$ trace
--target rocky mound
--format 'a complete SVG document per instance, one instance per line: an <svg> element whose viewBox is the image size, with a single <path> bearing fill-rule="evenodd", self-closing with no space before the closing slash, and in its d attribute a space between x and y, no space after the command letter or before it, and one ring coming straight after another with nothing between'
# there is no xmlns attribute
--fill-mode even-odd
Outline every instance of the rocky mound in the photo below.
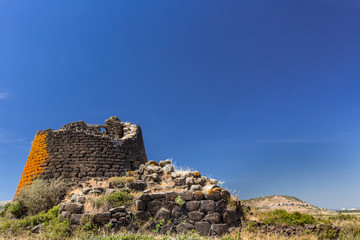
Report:
<svg viewBox="0 0 360 240"><path fill-rule="evenodd" d="M243 200L241 201L244 206L250 207L257 210L270 210L283 209L288 212L292 212L297 211L302 213L317 214L328 214L333 212L333 211L322 208L317 207L299 199L291 196L273 195L274 196L269 196L254 198L247 200Z"/></svg>
<svg viewBox="0 0 360 240"><path fill-rule="evenodd" d="M176 171L170 161L166 160L159 163L151 161L141 165L138 170L127 172L125 177L110 178L107 182L93 180L79 185L70 192L63 203L61 203L59 211L62 220L68 219L74 228L85 223L84 219L91 220L94 224L109 226L116 231L123 229L134 231L145 230L151 230L161 233L185 233L193 229L202 235L221 235L241 228L243 216L240 201L231 196L229 191L223 189L217 185L217 181L203 176L197 171ZM100 199L112 199L115 196L127 196L129 201L119 207L114 204L105 205L98 208L94 207Z"/></svg>

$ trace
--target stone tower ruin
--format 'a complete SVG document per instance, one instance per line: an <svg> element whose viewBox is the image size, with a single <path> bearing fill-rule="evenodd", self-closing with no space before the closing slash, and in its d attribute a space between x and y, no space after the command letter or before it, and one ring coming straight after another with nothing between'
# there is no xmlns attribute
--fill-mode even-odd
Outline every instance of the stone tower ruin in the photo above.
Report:
<svg viewBox="0 0 360 240"><path fill-rule="evenodd" d="M44 178L44 179L61 177L74 183L76 183L96 177L101 178L108 178L114 176L120 176L128 171L137 169L139 165L147 162L147 159L140 126L127 122L121 122L118 117L111 117L105 121L105 125L88 124L83 121L75 122L64 125L60 130L55 130L51 129L38 131L35 136L27 161L20 180L18 186L16 193L23 187L38 178Z"/></svg>

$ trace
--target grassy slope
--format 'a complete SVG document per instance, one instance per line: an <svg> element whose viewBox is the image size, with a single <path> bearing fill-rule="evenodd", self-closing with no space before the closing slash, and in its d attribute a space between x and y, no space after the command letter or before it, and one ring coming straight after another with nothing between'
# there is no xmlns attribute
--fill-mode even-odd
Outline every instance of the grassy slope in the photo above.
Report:
<svg viewBox="0 0 360 240"><path fill-rule="evenodd" d="M270 210L283 209L290 212L297 211L305 213L310 213L314 214L323 213L331 213L331 211L317 207L299 199L292 196L274 195L272 196L268 196L256 198L245 200L241 200L241 203L246 206L249 206L256 209L261 210Z"/></svg>

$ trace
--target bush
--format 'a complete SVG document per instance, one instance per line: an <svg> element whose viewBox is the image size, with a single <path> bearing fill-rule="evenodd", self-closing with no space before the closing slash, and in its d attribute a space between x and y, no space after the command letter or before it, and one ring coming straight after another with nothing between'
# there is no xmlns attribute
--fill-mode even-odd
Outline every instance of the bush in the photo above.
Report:
<svg viewBox="0 0 360 240"><path fill-rule="evenodd" d="M32 184L28 186L21 189L20 190L16 197L16 201L20 203L24 207L24 211L28 215L34 215L42 211L46 211L50 209L54 206L60 203L66 193L68 186L64 180L60 179L42 180L44 179L36 179Z"/></svg>
<svg viewBox="0 0 360 240"><path fill-rule="evenodd" d="M12 214L17 218L19 218L23 216L26 212L26 210L23 204L24 203L20 201L16 201L10 205L8 209L8 211Z"/></svg>
<svg viewBox="0 0 360 240"><path fill-rule="evenodd" d="M236 200L232 197L229 197L228 200L228 208L230 208L232 210L236 210L237 208Z"/></svg>
<svg viewBox="0 0 360 240"><path fill-rule="evenodd" d="M11 203L9 203L5 204L3 207L2 205L2 209L0 213L0 217L5 217L6 213L11 205Z"/></svg>
<svg viewBox="0 0 360 240"><path fill-rule="evenodd" d="M132 194L129 193L125 191L118 191L106 196L105 197L106 201L113 207L125 206L129 204L133 198Z"/></svg>
<svg viewBox="0 0 360 240"><path fill-rule="evenodd" d="M338 230L333 228L332 228L331 224L326 224L324 228L324 230L319 233L318 238L320 240L333 240L338 239Z"/></svg>
<svg viewBox="0 0 360 240"><path fill-rule="evenodd" d="M329 217L329 220L337 220L344 221L353 220L357 220L360 218L357 216L349 214L345 214L341 213L340 214L332 216Z"/></svg>
<svg viewBox="0 0 360 240"><path fill-rule="evenodd" d="M350 224L341 228L340 234L339 235L339 239L344 240L360 239L360 226L357 224Z"/></svg>
<svg viewBox="0 0 360 240"><path fill-rule="evenodd" d="M62 240L67 238L70 237L70 223L68 220L62 221L61 222L59 218L55 218L44 224L42 229L43 235L43 239L50 240Z"/></svg>
<svg viewBox="0 0 360 240"><path fill-rule="evenodd" d="M4 234L5 232L11 234L15 235L21 233L26 230L31 230L35 226L42 224L42 231L44 234L44 239L52 239L56 240L64 239L70 236L70 223L68 220L61 222L58 215L59 204L51 209L47 212L42 212L34 216L30 216L20 219L7 219L1 223L0 228L0 234Z"/></svg>
<svg viewBox="0 0 360 240"><path fill-rule="evenodd" d="M279 210L271 211L272 212L263 213L262 221L267 224L280 225L285 224L290 226L292 225L296 225L303 226L306 224L313 224L317 221L316 220L312 215L307 214L303 214L299 212L297 212L289 213L284 210L280 209Z"/></svg>
<svg viewBox="0 0 360 240"><path fill-rule="evenodd" d="M183 198L181 196L177 196L175 200L175 203L180 206L182 206L186 203L184 199L183 201Z"/></svg>

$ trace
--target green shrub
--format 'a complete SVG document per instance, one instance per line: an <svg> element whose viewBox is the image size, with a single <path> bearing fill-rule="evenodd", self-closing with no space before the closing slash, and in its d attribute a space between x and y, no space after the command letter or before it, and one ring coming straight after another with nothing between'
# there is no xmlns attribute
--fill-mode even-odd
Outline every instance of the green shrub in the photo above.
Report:
<svg viewBox="0 0 360 240"><path fill-rule="evenodd" d="M359 220L359 217L355 216L356 215L347 214L339 213L338 215L330 216L329 219L332 220L346 221L351 220Z"/></svg>
<svg viewBox="0 0 360 240"><path fill-rule="evenodd" d="M229 197L228 200L228 206L227 204L228 208L230 208L232 210L236 210L237 209L237 205L235 199L233 197Z"/></svg>
<svg viewBox="0 0 360 240"><path fill-rule="evenodd" d="M342 240L347 240L360 239L360 225L358 224L349 224L347 225L342 227L340 232L339 235L339 239Z"/></svg>
<svg viewBox="0 0 360 240"><path fill-rule="evenodd" d="M23 216L26 212L26 209L21 201L16 201L10 205L8 209L8 211L12 214L17 218L19 218Z"/></svg>
<svg viewBox="0 0 360 240"><path fill-rule="evenodd" d="M182 206L186 203L184 199L183 201L183 198L181 196L177 196L175 200L175 203L180 206Z"/></svg>
<svg viewBox="0 0 360 240"><path fill-rule="evenodd" d="M105 195L105 200L112 206L110 207L115 207L124 206L128 205L131 201L133 197L132 194L129 193L125 191L118 191L106 196Z"/></svg>
<svg viewBox="0 0 360 240"><path fill-rule="evenodd" d="M57 218L52 219L44 224L43 225L42 229L43 235L42 233L42 238L48 240L62 240L67 238L70 237L70 223L68 220L62 221L57 217Z"/></svg>
<svg viewBox="0 0 360 240"><path fill-rule="evenodd" d="M11 205L11 203L9 203L5 204L3 207L2 205L2 209L0 213L0 217L5 217L6 214L8 210Z"/></svg>
<svg viewBox="0 0 360 240"><path fill-rule="evenodd" d="M299 212L295 212L289 213L284 210L280 209L279 210L271 211L272 212L263 213L262 221L267 224L278 225L280 225L285 224L290 226L292 225L296 225L303 226L306 224L313 224L317 221L316 220L312 215L307 214L303 214Z"/></svg>
<svg viewBox="0 0 360 240"><path fill-rule="evenodd" d="M49 237L46 239L58 239L53 237L56 235L62 236L63 238L57 238L60 239L64 239L64 237L69 235L70 224L68 221L60 222L58 214L59 208L59 204L51 209L47 212L42 212L34 216L28 216L21 219L7 219L2 222L0 226L0 233L8 232L15 235L19 233L24 230L31 229L35 226L41 224L43 225L43 232L49 234Z"/></svg>
<svg viewBox="0 0 360 240"><path fill-rule="evenodd" d="M320 240L333 240L338 239L338 233L337 229L333 229L331 225L332 224L326 224L324 230L319 233L318 238Z"/></svg>
<svg viewBox="0 0 360 240"><path fill-rule="evenodd" d="M32 184L28 186L21 189L20 190L16 197L17 202L21 203L25 210L27 215L34 215L42 211L47 211L57 204L59 204L65 195L68 188L68 186L64 180L60 179L42 180L44 179L36 179Z"/></svg>

